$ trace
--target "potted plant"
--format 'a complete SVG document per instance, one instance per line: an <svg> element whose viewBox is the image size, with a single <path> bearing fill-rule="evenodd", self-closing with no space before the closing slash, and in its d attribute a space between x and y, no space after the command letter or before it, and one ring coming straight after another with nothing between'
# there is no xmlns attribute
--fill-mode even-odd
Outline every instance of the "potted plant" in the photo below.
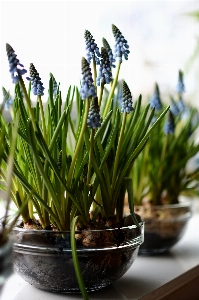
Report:
<svg viewBox="0 0 199 300"><path fill-rule="evenodd" d="M149 254L162 253L167 251L180 239L184 232L191 215L191 202L183 202L179 200L181 195L192 197L199 194L199 167L189 168L190 160L194 158L199 152L199 144L197 140L197 136L199 127L199 114L197 109L190 105L185 105L183 98L184 89L183 75L182 71L179 71L178 83L176 89L176 100L171 96L171 104L166 123L163 119L158 125L151 136L145 148L136 161L132 170L134 197L134 202L136 206L136 210L145 222L145 241L140 248L140 253L145 254ZM154 93L150 100L150 106L156 109L155 118L164 106L162 103L158 85L156 83Z"/></svg>
<svg viewBox="0 0 199 300"><path fill-rule="evenodd" d="M107 40L103 38L103 46L100 52L91 33L86 29L85 35L87 58L82 57L82 75L81 88L69 87L65 102L63 100L59 85L54 76L50 74L48 98L44 108L42 97L44 93L44 88L35 66L31 62L28 91L22 77L27 72L20 63L12 47L8 43L6 47L12 79L15 84L15 92L13 106L13 116L18 115L19 121L18 134L15 152L11 194L13 200L17 207L25 206L21 214L22 218L21 227L16 228L11 232L14 239L14 269L28 282L39 288L51 291L68 292L73 292L81 290L83 297L87 299L86 291L96 290L110 284L124 274L136 258L140 244L143 242L143 223L135 216L132 198L132 180L128 177L131 167L144 147L151 133L167 112L167 107L154 124L150 126L154 113L154 108L149 112L149 105L141 109L141 95L133 107L132 96L127 83L123 80L121 108L117 108L113 101L123 58L128 59L129 50L128 44L120 31L116 26L112 24L112 29L116 42L115 52L117 64L114 80L111 73L115 60ZM5 137L6 143L5 162L1 172L5 172L7 156L13 128L12 123L6 129ZM131 213L127 218L123 217L124 197L127 189ZM37 97L36 104L33 108L32 93ZM106 84L110 84L110 89L107 94Z"/></svg>

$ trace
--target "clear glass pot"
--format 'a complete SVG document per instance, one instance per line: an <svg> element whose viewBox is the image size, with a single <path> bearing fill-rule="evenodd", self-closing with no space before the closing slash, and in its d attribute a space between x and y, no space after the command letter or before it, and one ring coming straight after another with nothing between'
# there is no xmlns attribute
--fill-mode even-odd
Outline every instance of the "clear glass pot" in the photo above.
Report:
<svg viewBox="0 0 199 300"><path fill-rule="evenodd" d="M10 239L9 239L1 246L0 247L0 295L5 282L7 278L11 275L13 271L12 260L12 243Z"/></svg>
<svg viewBox="0 0 199 300"><path fill-rule="evenodd" d="M38 288L49 291L66 293L79 292L79 288L74 269L70 244L70 232L63 232L44 230L31 230L16 228L12 232L12 237L14 240L14 255L13 253L14 270L25 280L32 285ZM141 227L139 228L134 225L118 229L96 230L91 230L85 234L82 232L76 232L77 244L77 249L78 257L82 274L87 291L92 291L100 289L111 284L121 277L130 267L136 258L138 253L139 247L143 242L144 230L144 224L140 223ZM85 240L87 245L90 240L92 246L83 246Z"/></svg>
<svg viewBox="0 0 199 300"><path fill-rule="evenodd" d="M175 204L167 205L163 205L155 206L151 205L145 206L135 206L135 212L139 214L142 219L145 223L144 243L140 246L139 254L153 254L164 253L166 252L181 239L186 229L189 220L192 214L191 209L191 202L184 203Z"/></svg>

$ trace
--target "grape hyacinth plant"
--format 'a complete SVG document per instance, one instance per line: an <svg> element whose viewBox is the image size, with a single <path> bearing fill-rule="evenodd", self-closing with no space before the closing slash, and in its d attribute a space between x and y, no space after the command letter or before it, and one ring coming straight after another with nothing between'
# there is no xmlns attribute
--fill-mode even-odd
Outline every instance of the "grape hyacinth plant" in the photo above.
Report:
<svg viewBox="0 0 199 300"><path fill-rule="evenodd" d="M147 105L143 109L141 95L133 104L130 90L126 82L122 80L122 102L120 107L115 107L113 99L115 95L120 69L123 59L127 60L130 53L128 43L116 26L112 24L112 30L116 43L115 52L117 63L116 73L112 74L113 60L110 48L105 44L100 53L93 37L89 31L85 31L87 58L83 57L81 61L82 74L81 87L69 87L65 101L62 100L62 96L58 85L55 98L55 87L54 76L50 74L49 87L44 89L39 73L31 62L29 81L25 82L23 76L26 71L18 68L19 62L12 47L7 44L6 48L9 62L11 75L15 86L15 92L13 104L13 116L19 119L13 167L13 172L11 190L11 198L21 212L24 228L32 224L33 228L38 228L37 218L41 228L50 230L54 228L60 231L70 230L74 264L83 298L87 299L86 293L79 268L75 243L75 229L106 228L122 226L124 201L126 190L129 195L129 204L133 221L139 228L139 224L134 214L132 194L131 192L132 182L129 177L131 169L145 146L151 134L160 123L168 111L168 107L164 109L155 122L151 125L155 109ZM1 115L0 124L1 133L5 125L5 147L0 172L4 184L8 186L6 174L8 156L14 128L12 123L7 125ZM110 84L110 90L107 98L103 93L105 84ZM44 96L47 100L44 107L43 100ZM36 97L36 103L33 107L33 102ZM105 218L109 225L105 225ZM48 90L48 95L43 92Z"/></svg>
<svg viewBox="0 0 199 300"><path fill-rule="evenodd" d="M153 205L174 204L178 203L180 195L185 195L190 197L195 195L199 195L199 170L198 166L191 170L188 169L188 164L191 159L199 153L199 144L197 141L197 134L199 127L199 122L194 120L198 120L199 116L199 113L197 109L191 105L185 105L184 100L183 102L184 110L180 109L182 99L181 97L185 90L185 86L183 80L183 74L180 70L175 98L171 96L171 106L168 114L166 120L162 120L158 125L151 136L145 148L135 162L134 167L131 172L131 175L133 179L134 201L136 205L141 205L145 203L149 203ZM166 105L162 104L162 111ZM184 111L188 112L185 118ZM155 94L157 91L156 86L155 88Z"/></svg>

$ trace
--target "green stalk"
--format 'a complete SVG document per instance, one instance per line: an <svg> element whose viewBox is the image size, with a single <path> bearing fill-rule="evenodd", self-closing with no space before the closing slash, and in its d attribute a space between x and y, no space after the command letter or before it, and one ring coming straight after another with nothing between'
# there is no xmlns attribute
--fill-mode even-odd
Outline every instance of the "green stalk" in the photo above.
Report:
<svg viewBox="0 0 199 300"><path fill-rule="evenodd" d="M112 180L112 191L115 187L115 183L117 174L117 169L119 161L119 157L122 144L123 140L124 133L126 121L126 112L124 112L122 124L122 128L121 129L118 143L117 147L115 160L114 164Z"/></svg>
<svg viewBox="0 0 199 300"><path fill-rule="evenodd" d="M96 80L97 76L96 63L95 58L93 58L93 69L94 81L94 85L96 88Z"/></svg>
<svg viewBox="0 0 199 300"><path fill-rule="evenodd" d="M99 108L100 108L102 100L103 93L104 87L104 83L101 83L100 89L100 93L98 102Z"/></svg>
<svg viewBox="0 0 199 300"><path fill-rule="evenodd" d="M26 88L23 80L21 76L19 76L19 81L23 92L25 96L26 101L28 108L30 116L33 126L33 127L36 132L36 126L34 114L31 104L30 98L28 96Z"/></svg>
<svg viewBox="0 0 199 300"><path fill-rule="evenodd" d="M77 252L76 245L75 232L76 224L78 220L79 216L77 216L72 220L71 229L71 242L72 254L73 262L77 279L79 286L80 289L84 300L89 300L84 283L82 276L80 267Z"/></svg>
<svg viewBox="0 0 199 300"><path fill-rule="evenodd" d="M45 141L47 141L46 137L47 137L46 131L45 120L43 106L41 98L41 95L39 95L38 94L37 99L39 103L41 114L41 120L42 124L43 134Z"/></svg>
<svg viewBox="0 0 199 300"><path fill-rule="evenodd" d="M87 184L90 184L91 176L91 170L92 166L93 154L94 143L95 129L91 129L90 145L89 161L88 166L87 180Z"/></svg>
<svg viewBox="0 0 199 300"><path fill-rule="evenodd" d="M121 62L118 62L117 68L116 71L116 75L112 84L110 93L103 113L103 119L105 118L109 110L114 93L117 83L119 75L120 68L121 64Z"/></svg>

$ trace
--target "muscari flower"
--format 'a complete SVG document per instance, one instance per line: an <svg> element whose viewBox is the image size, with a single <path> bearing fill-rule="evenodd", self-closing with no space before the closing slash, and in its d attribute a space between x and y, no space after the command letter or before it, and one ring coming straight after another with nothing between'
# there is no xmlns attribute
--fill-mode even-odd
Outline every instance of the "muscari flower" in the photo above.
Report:
<svg viewBox="0 0 199 300"><path fill-rule="evenodd" d="M109 57L107 52L105 48L103 46L101 49L101 57L99 70L97 79L96 80L97 85L100 86L101 83L105 84L109 84L113 79L112 78L112 74L110 64Z"/></svg>
<svg viewBox="0 0 199 300"><path fill-rule="evenodd" d="M186 107L182 97L180 95L180 97L177 103L179 111L182 112L184 112L186 109Z"/></svg>
<svg viewBox="0 0 199 300"><path fill-rule="evenodd" d="M180 94L180 95L184 93L185 91L185 87L183 79L183 72L181 71L179 71L178 79L178 83L177 83L175 91L176 91L176 93Z"/></svg>
<svg viewBox="0 0 199 300"><path fill-rule="evenodd" d="M19 82L19 78L27 72L23 67L24 67L19 61L17 58L17 54L16 56L15 52L11 46L7 43L6 44L6 50L8 58L9 64L10 69L9 70L11 74L12 81L13 83L17 83Z"/></svg>
<svg viewBox="0 0 199 300"><path fill-rule="evenodd" d="M160 93L159 88L157 82L155 85L155 89L153 94L151 98L150 99L150 108L156 107L155 108L155 110L158 111L162 109L162 105L160 97Z"/></svg>
<svg viewBox="0 0 199 300"><path fill-rule="evenodd" d="M90 66L87 60L83 57L82 60L82 80L81 84L82 84L80 91L81 98L84 100L87 98L91 97L95 97L96 95L95 87L93 83L93 80Z"/></svg>
<svg viewBox="0 0 199 300"><path fill-rule="evenodd" d="M43 83L41 81L41 77L40 79L39 74L36 69L34 65L31 62L29 70L30 72L30 78L26 78L31 81L32 90L34 95L39 95L43 96L44 94L44 90Z"/></svg>
<svg viewBox="0 0 199 300"><path fill-rule="evenodd" d="M175 102L173 98L171 98L171 103L172 101L170 108L170 109L174 116L175 116L179 115L180 111L178 104L178 103Z"/></svg>
<svg viewBox="0 0 199 300"><path fill-rule="evenodd" d="M100 109L99 110L98 100L97 96L93 98L92 101L89 111L88 116L87 122L87 126L93 128L93 129L101 127L101 117L99 113Z"/></svg>
<svg viewBox="0 0 199 300"><path fill-rule="evenodd" d="M122 63L122 57L123 55L125 59L128 60L128 54L131 52L128 50L129 46L127 43L127 41L124 37L120 31L116 26L112 24L112 31L116 42L115 47L115 57L117 57L120 63L121 61Z"/></svg>
<svg viewBox="0 0 199 300"><path fill-rule="evenodd" d="M132 103L132 96L129 88L125 81L123 81L122 94L122 105L121 103L122 108L121 111L122 113L125 112L128 114L129 113L133 110Z"/></svg>
<svg viewBox="0 0 199 300"><path fill-rule="evenodd" d="M167 119L164 126L164 130L165 134L174 134L175 129L175 125L174 116L172 112L171 111L170 109L167 116Z"/></svg>
<svg viewBox="0 0 199 300"><path fill-rule="evenodd" d="M58 84L57 83L55 79L55 78L51 72L50 74L51 79L52 77L53 89L53 94L56 95L57 91Z"/></svg>
<svg viewBox="0 0 199 300"><path fill-rule="evenodd" d="M110 66L114 68L116 67L114 64L116 60L115 60L113 55L112 50L109 44L105 38L102 38L103 47L107 50L108 56L109 56Z"/></svg>
<svg viewBox="0 0 199 300"><path fill-rule="evenodd" d="M87 54L86 54L88 62L90 63L92 58L95 60L97 65L100 63L99 58L100 56L101 58L101 55L99 51L99 47L98 49L96 42L95 44L95 39L93 39L93 37L89 31L87 30L85 30L84 37L86 41L86 48Z"/></svg>

